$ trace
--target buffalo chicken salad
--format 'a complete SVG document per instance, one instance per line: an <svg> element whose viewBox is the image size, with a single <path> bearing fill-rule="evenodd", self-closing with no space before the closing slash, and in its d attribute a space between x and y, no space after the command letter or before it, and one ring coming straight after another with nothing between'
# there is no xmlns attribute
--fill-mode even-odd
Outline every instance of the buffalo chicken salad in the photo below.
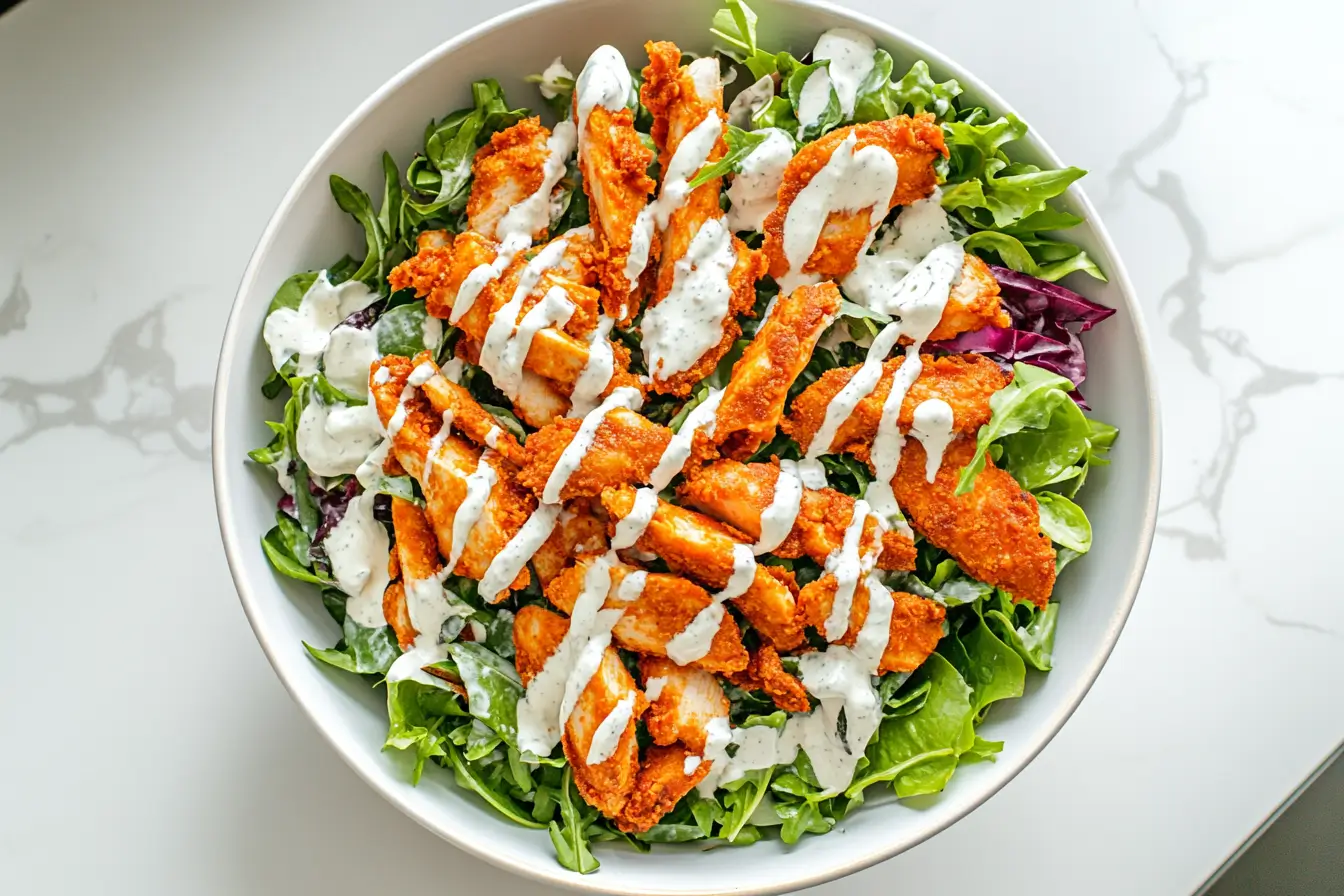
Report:
<svg viewBox="0 0 1344 896"><path fill-rule="evenodd" d="M827 833L868 798L938 793L961 764L993 760L1003 746L978 733L994 703L1022 695L1028 669L1049 671L1059 605L1051 599L1057 575L1092 546L1092 529L1076 498L1093 467L1105 464L1117 430L1087 415L1082 334L1113 313L1054 282L1069 274L1104 277L1089 255L1058 235L1082 220L1052 203L1084 172L1025 165L1004 152L1028 130L1020 120L961 102L956 81L936 82L920 60L904 71L864 33L836 28L798 56L758 46L754 12L735 0L717 13L702 55L653 39L637 61L601 45L586 60L539 62L534 82L544 114L512 106L495 80L473 83L471 104L427 125L423 149L405 168L384 153L381 197L332 175L333 199L364 230L364 252L288 278L274 296L262 332L276 371L261 388L278 406L270 442L249 456L272 471L283 493L262 547L277 572L310 584L342 632L334 645L305 645L313 658L386 689L389 750L403 751L410 780L435 767L514 823L549 833L559 862L578 873L597 869L594 842L738 844Z"/></svg>

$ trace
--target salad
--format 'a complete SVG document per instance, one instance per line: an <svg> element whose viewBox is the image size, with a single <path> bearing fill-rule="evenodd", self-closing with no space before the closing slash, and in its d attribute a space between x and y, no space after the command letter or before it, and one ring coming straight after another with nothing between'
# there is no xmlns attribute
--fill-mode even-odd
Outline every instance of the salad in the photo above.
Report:
<svg viewBox="0 0 1344 896"><path fill-rule="evenodd" d="M342 632L334 645L305 645L313 658L386 689L389 750L404 752L411 781L438 770L515 823L549 833L559 863L579 873L595 871L594 842L735 844L825 834L867 798L938 793L961 764L993 760L1003 745L979 734L995 703L1022 695L1028 668L1048 672L1059 604L1051 600L1057 575L1092 547L1091 525L1076 499L1092 468L1104 464L1118 431L1086 414L1082 334L1113 313L1055 283L1068 274L1104 278L1089 255L1058 235L1081 220L1051 203L1085 172L1012 162L1004 148L1028 132L1021 120L962 103L956 81L936 82L922 60L904 70L866 34L836 28L798 56L757 45L756 17L744 1L729 0L697 55L651 40L640 63L601 45L573 72L558 58L532 79L547 115L512 106L493 79L472 84L472 104L427 125L423 150L404 168L384 153L381 197L332 175L333 199L363 230L365 251L289 277L276 292L262 332L276 368L262 392L285 403L270 442L249 456L273 471L283 494L261 548L279 573L311 584Z"/></svg>

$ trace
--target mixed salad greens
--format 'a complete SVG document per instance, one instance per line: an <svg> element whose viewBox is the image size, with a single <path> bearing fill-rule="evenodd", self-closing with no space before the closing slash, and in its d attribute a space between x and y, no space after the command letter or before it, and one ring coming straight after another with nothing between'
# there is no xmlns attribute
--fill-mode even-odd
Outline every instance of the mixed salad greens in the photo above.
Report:
<svg viewBox="0 0 1344 896"><path fill-rule="evenodd" d="M448 575L443 584L455 608L442 629L449 656L436 666L457 688L408 677L385 685L389 720L386 748L406 753L408 777L417 782L428 764L448 771L461 786L519 825L548 831L561 865L582 873L598 868L591 844L616 839L642 851L651 844L696 841L742 845L770 836L794 844L802 835L826 833L867 798L888 787L899 799L939 792L962 763L991 760L1004 746L978 731L995 702L1022 695L1028 668L1049 672L1059 604L1036 607L969 576L948 553L920 539L915 570L889 575L889 586L937 601L947 609L944 637L925 663L912 673L887 673L877 685L884 717L849 787L838 793L822 789L804 752L788 765L751 772L708 797L693 791L646 833L628 834L583 802L564 755L535 756L518 748L517 706L525 691L514 665L513 615L521 606L546 601L536 581L499 604L486 604L472 579ZM956 80L936 82L922 60L898 75L897 62L881 48L847 115L833 87L821 115L800 128L800 105L809 76L828 61L760 47L754 12L741 0L729 0L711 23L714 48L728 69L773 82L769 96L727 133L729 152L690 183L735 173L773 127L804 145L843 125L932 112L951 152L939 165L942 203L966 249L990 263L1012 325L980 329L925 348L934 352L983 354L1013 372L1012 383L991 398L992 420L977 434L975 459L961 472L960 490L966 490L989 456L1037 498L1041 529L1056 544L1058 570L1092 548L1091 525L1075 498L1094 467L1105 465L1118 430L1088 416L1079 390L1087 372L1080 335L1113 313L1055 283L1070 273L1105 279L1088 253L1059 236L1082 219L1051 204L1085 173L1077 168L1046 170L1010 159L1006 149L1028 133L1023 121L962 103ZM427 125L422 150L404 170L386 153L378 198L336 175L331 176L333 198L364 232L364 252L288 278L276 292L270 310L297 309L314 285L351 296L352 311L337 301L333 322L367 334L379 355L432 352L440 365L461 365L461 382L507 431L524 441L529 433L484 370L455 356L458 330L430 316L411 290L391 291L388 272L415 253L420 233L463 230L474 155L494 134L530 116L530 109L512 107L495 80L473 84L471 104ZM288 394L268 444L250 453L253 462L273 469L285 493L261 546L278 573L314 585L342 634L333 647L305 645L313 658L379 685L402 651L391 627L354 618L324 544L354 502L368 499L390 538L390 497L425 503L415 478L362 469L359 475L322 475L299 450L299 420L312 404L356 413L370 402L362 378L301 354L282 358L261 391L270 399ZM866 344L890 318L847 301L835 326L841 338L823 339L789 393L793 398L828 370L862 363ZM641 413L676 429L712 387L722 387L758 324L745 319L742 340L689 399L652 395ZM571 161L552 203L552 236L587 223L589 211L577 165ZM733 725L782 727L787 716L758 692L728 685ZM862 498L872 478L871 469L848 454L823 457L831 488ZM552 114L569 118L574 84L567 72L550 70L533 78ZM799 446L781 432L751 459L800 458ZM822 574L816 563L800 559L767 561L787 566L802 584ZM636 327L612 332L632 350L634 372L644 373ZM778 291L768 276L758 284L757 317ZM632 96L636 128L647 136L651 115Z"/></svg>

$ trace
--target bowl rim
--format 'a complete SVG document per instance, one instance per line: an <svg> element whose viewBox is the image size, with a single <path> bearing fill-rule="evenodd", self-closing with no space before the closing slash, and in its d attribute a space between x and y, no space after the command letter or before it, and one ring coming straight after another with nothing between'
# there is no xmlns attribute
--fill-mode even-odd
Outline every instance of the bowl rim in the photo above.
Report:
<svg viewBox="0 0 1344 896"><path fill-rule="evenodd" d="M256 549L241 539L229 491L235 460L222 452L228 408L227 374L237 366L238 354L255 333L243 333L240 310L245 295L253 291L261 263L304 189L323 168L333 152L366 117L427 68L455 50L550 7L565 6L574 0L536 0L488 19L435 46L394 74L355 108L309 158L272 213L248 261L232 303L223 336L213 392L211 432L211 468L218 523L229 570L244 611L263 652L285 688L329 745L370 787L409 818L457 848L496 867L539 882L588 893L633 893L629 888L614 889L604 874L580 875L557 864L546 868L507 862L471 839L429 823L361 759L362 750L336 736L297 691L277 653L282 648L270 643L259 624L263 604L242 572L241 551ZM1110 260L1110 275L1133 322L1143 380L1147 383L1148 471L1138 544L1120 588L1120 598L1097 651L1080 671L1057 713L1035 731L1035 739L1009 761L999 760L1004 773L959 810L905 838L849 860L826 865L786 883L769 883L738 890L743 894L773 894L815 886L844 877L903 853L947 829L989 800L1020 773L1052 741L1092 687L1116 645L1137 596L1154 540L1161 479L1161 420L1147 328L1131 278L1095 206L1076 183L1068 189L1069 198L1079 206L1101 248ZM964 65L898 27L867 14L824 0L773 0L782 5L815 8L848 20L879 37L902 43L924 59L952 72L1001 114L1017 114L1011 104ZM1032 130L1027 139L1052 166L1062 167L1061 159L1039 134ZM690 891L661 888L647 893L718 892L711 885Z"/></svg>

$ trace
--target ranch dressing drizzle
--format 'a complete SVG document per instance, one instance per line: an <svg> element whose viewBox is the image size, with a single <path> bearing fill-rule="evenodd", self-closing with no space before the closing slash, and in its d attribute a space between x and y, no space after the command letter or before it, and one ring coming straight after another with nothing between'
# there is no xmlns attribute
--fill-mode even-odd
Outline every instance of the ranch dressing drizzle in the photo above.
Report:
<svg viewBox="0 0 1344 896"><path fill-rule="evenodd" d="M724 601L741 596L750 588L754 580L757 566L751 546L743 544L735 544L733 549L734 569L728 581L723 589L711 595L712 603L701 610L682 631L669 640L666 646L667 656L679 665L686 665L702 658L708 654L725 614Z"/></svg>
<svg viewBox="0 0 1344 896"><path fill-rule="evenodd" d="M510 300L496 311L483 341L480 356L480 366L491 374L496 386L512 399L518 395L522 378L522 367L535 332L556 319L567 321L574 309L561 288L555 287L519 322L519 316L523 305L545 273L560 264L568 245L567 239L560 238L545 246L523 269Z"/></svg>
<svg viewBox="0 0 1344 896"><path fill-rule="evenodd" d="M642 397L636 388L627 386L617 388L596 408L585 416L578 431L560 456L543 489L542 502L548 504L560 503L560 495L569 478L579 466L594 440L596 432L608 412L618 407L636 410L642 406Z"/></svg>
<svg viewBox="0 0 1344 896"><path fill-rule="evenodd" d="M488 449L482 453L475 471L466 478L466 495L455 513L452 528L452 541L451 552L445 569L450 571L456 568L470 534L480 519L492 489L498 478L495 471L489 462L494 453Z"/></svg>
<svg viewBox="0 0 1344 896"><path fill-rule="evenodd" d="M914 411L910 434L920 441L926 451L926 479L929 483L934 481L940 468L944 451L952 439L953 412L947 402L937 397L921 402Z"/></svg>
<svg viewBox="0 0 1344 896"><path fill-rule="evenodd" d="M823 33L816 44L812 55L814 60L829 60L826 70L830 86L834 87L844 120L853 117L859 88L875 66L876 45L873 40L865 34L851 29L837 28ZM823 93L821 113L830 97ZM820 113L811 120L819 118Z"/></svg>
<svg viewBox="0 0 1344 896"><path fill-rule="evenodd" d="M859 256L855 269L843 279L842 284L846 295L857 303L883 314L896 315L901 311L895 304L901 280L936 248L955 241L947 213L941 206L941 189L936 187L932 195L902 208L893 226L875 240L872 253Z"/></svg>
<svg viewBox="0 0 1344 896"><path fill-rule="evenodd" d="M727 192L731 203L727 215L730 231L762 231L766 217L776 206L778 193L786 167L794 155L794 140L784 131L777 128L769 128L758 132L768 134L767 138L747 155L740 164L740 169L734 176Z"/></svg>
<svg viewBox="0 0 1344 896"><path fill-rule="evenodd" d="M485 602L493 604L508 587L550 536L555 526L562 508L557 504L541 504L531 515L520 529L491 561L480 581L478 593Z"/></svg>
<svg viewBox="0 0 1344 896"><path fill-rule="evenodd" d="M805 458L797 462L797 472L804 487L811 489L821 489L829 487L824 466L820 460L811 458Z"/></svg>
<svg viewBox="0 0 1344 896"><path fill-rule="evenodd" d="M590 339L587 360L573 387L569 417L582 417L592 410L600 399L601 393L610 382L614 372L614 354L609 338L615 319L605 315L601 315Z"/></svg>
<svg viewBox="0 0 1344 896"><path fill-rule="evenodd" d="M610 545L613 550L622 550L635 544L647 528L658 506L658 491L651 487L636 490L634 504L630 512L617 523Z"/></svg>
<svg viewBox="0 0 1344 896"><path fill-rule="evenodd" d="M321 543L330 561L333 576L339 586L348 596L346 611L354 621L367 628L380 628L386 624L382 610L383 594L390 580L387 570L390 551L390 541L385 527L373 515L374 492L363 492L349 501L344 515Z"/></svg>
<svg viewBox="0 0 1344 896"><path fill-rule="evenodd" d="M427 451L425 464L421 479L422 486L429 482L438 455L447 439L451 435L454 418L453 410L449 408L444 410L442 414L442 422L439 431L432 437Z"/></svg>
<svg viewBox="0 0 1344 896"><path fill-rule="evenodd" d="M689 369L708 351L717 345L723 337L723 322L728 313L733 291L729 276L737 260L730 233L722 218L713 218L704 222L694 236L685 255L674 263L673 283L667 295L659 302L646 310L642 323L642 344L651 376L664 380Z"/></svg>
<svg viewBox="0 0 1344 896"><path fill-rule="evenodd" d="M633 602L641 596L646 586L648 574L645 570L631 570L626 572L617 589L616 599L625 603Z"/></svg>
<svg viewBox="0 0 1344 896"><path fill-rule="evenodd" d="M723 391L711 388L705 399L690 412L684 420L678 432L674 434L661 456L658 464L650 475L649 483L657 491L663 490L680 471L690 456L693 446L694 436L697 431L704 431L706 435L712 437L715 430L717 410L723 396Z"/></svg>
<svg viewBox="0 0 1344 896"><path fill-rule="evenodd" d="M800 509L803 485L798 473L798 464L794 461L785 459L779 461L779 471L770 504L761 515L761 530L759 538L753 548L754 553L758 555L773 551L787 538L793 527Z"/></svg>
<svg viewBox="0 0 1344 896"><path fill-rule="evenodd" d="M537 190L510 208L497 224L496 235L500 243L495 261L475 267L464 280L455 297L449 318L450 323L456 324L473 305L486 285L500 277L519 253L532 245L533 235L550 226L550 196L565 173L568 160L575 150L577 132L572 122L562 121L557 123L547 142L547 156L543 169L543 178Z"/></svg>
<svg viewBox="0 0 1344 896"><path fill-rule="evenodd" d="M765 107L776 94L773 75L766 75L742 90L731 103L727 111L729 123L742 129L750 129L751 121L755 114Z"/></svg>
<svg viewBox="0 0 1344 896"><path fill-rule="evenodd" d="M624 270L633 291L647 264L655 229L662 230L666 229L673 214L684 205L690 191L689 182L707 161L724 130L718 109L711 109L702 121L684 136L669 161L657 199L641 210L633 227L631 238L631 247Z"/></svg>
<svg viewBox="0 0 1344 896"><path fill-rule="evenodd" d="M567 631L557 648L530 683L517 708L519 750L541 757L547 756L560 740L562 729L582 692L598 668L611 639L611 630L622 614L622 609L601 609L611 587L611 561L608 555L596 559L585 572L583 587L575 602Z"/></svg>
<svg viewBox="0 0 1344 896"><path fill-rule="evenodd" d="M498 440L503 431L496 425L492 425L485 435L484 440L486 446L493 449L497 447Z"/></svg>
<svg viewBox="0 0 1344 896"><path fill-rule="evenodd" d="M783 247L790 269L779 281L781 295L788 295L799 286L819 282L820 276L802 271L815 249L824 224L832 212L856 212L869 209L869 234L859 253L860 257L865 253L876 229L888 211L888 204L896 188L898 171L895 160L887 150L877 145L869 145L855 151L857 136L852 131L834 151L826 164L798 194L786 215L783 231Z"/></svg>
<svg viewBox="0 0 1344 896"><path fill-rule="evenodd" d="M632 693L622 698L603 720L594 733L586 758L587 765L593 766L601 764L611 757L617 748L633 713L636 694Z"/></svg>
<svg viewBox="0 0 1344 896"><path fill-rule="evenodd" d="M578 142L580 155L585 157L588 143L587 125L590 112L597 106L616 112L626 107L633 91L633 85L629 70L621 53L609 44L597 48L590 56L576 81L575 88Z"/></svg>
<svg viewBox="0 0 1344 896"><path fill-rule="evenodd" d="M644 689L647 699L651 702L656 701L661 694L667 682L667 676L655 676L647 680L645 684Z"/></svg>
<svg viewBox="0 0 1344 896"><path fill-rule="evenodd" d="M404 583L408 615L417 633L413 646L394 661L386 676L387 682L396 682L408 678L441 688L443 684L423 670L424 666L443 661L448 655L447 644L440 643L441 627L452 616L468 616L472 611L470 606L455 598L451 599L438 578L419 580L407 578Z"/></svg>
<svg viewBox="0 0 1344 896"><path fill-rule="evenodd" d="M541 81L538 86L540 92L545 99L552 99L557 97L564 88L560 81L574 82L574 75L565 65L561 57L556 57L554 61L541 72Z"/></svg>
<svg viewBox="0 0 1344 896"><path fill-rule="evenodd" d="M319 361L328 348L332 330L352 313L364 309L379 297L359 281L347 281L338 285L332 285L324 269L304 294L297 308L278 308L268 315L263 326L263 337L270 351L274 368L279 371L291 358L295 358L295 376L308 377L317 372Z"/></svg>
<svg viewBox="0 0 1344 896"><path fill-rule="evenodd" d="M824 569L836 578L836 590L831 611L824 623L823 633L828 641L835 642L848 632L850 612L859 578L871 570L876 555L860 556L860 545L865 522L871 513L868 503L862 500L855 500L851 520L845 531L841 546L833 551L826 559Z"/></svg>

